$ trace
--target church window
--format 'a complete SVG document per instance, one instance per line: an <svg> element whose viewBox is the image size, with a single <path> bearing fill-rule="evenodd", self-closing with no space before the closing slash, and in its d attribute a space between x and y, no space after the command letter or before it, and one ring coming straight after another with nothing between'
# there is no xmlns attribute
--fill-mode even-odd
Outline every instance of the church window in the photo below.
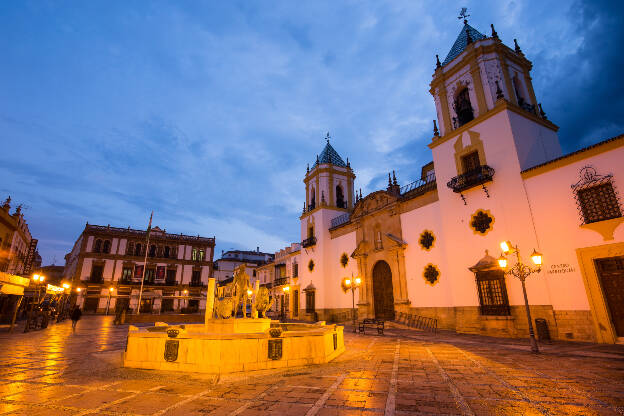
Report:
<svg viewBox="0 0 624 416"><path fill-rule="evenodd" d="M98 253L100 253L102 249L102 240L98 239L95 242L93 250L93 252Z"/></svg>
<svg viewBox="0 0 624 416"><path fill-rule="evenodd" d="M480 167L480 161L478 151L474 151L466 155L461 158L462 162L463 173L474 171Z"/></svg>
<svg viewBox="0 0 624 416"><path fill-rule="evenodd" d="M423 249L428 250L430 250L433 246L435 239L435 238L432 232L428 230L425 230L420 236L419 243Z"/></svg>
<svg viewBox="0 0 624 416"><path fill-rule="evenodd" d="M349 258L347 254L346 253L342 253L340 260L340 264L341 264L343 268L346 268L347 264L348 264Z"/></svg>
<svg viewBox="0 0 624 416"><path fill-rule="evenodd" d="M599 175L592 166L586 166L581 169L579 182L572 186L576 199L582 223L587 224L622 217L622 213L618 198L617 193L612 182L612 175Z"/></svg>
<svg viewBox="0 0 624 416"><path fill-rule="evenodd" d="M585 225L586 224L611 219L620 217L622 216L617 198L613 187L611 183L607 182L602 184L582 189L577 192L577 196L581 209Z"/></svg>
<svg viewBox="0 0 624 416"><path fill-rule="evenodd" d="M343 191L341 186L337 184L336 189L336 204L338 208L346 208L346 204L345 204Z"/></svg>
<svg viewBox="0 0 624 416"><path fill-rule="evenodd" d="M110 253L111 245L111 244L110 240L106 240L103 242L103 246L102 251L104 253Z"/></svg>
<svg viewBox="0 0 624 416"><path fill-rule="evenodd" d="M438 282L440 274L439 270L436 266L432 264L428 264L425 268L424 271L423 276L428 283L432 285L433 285Z"/></svg>
<svg viewBox="0 0 624 416"><path fill-rule="evenodd" d="M503 271L485 271L476 273L476 281L478 290L480 306L480 315L500 315L502 316L510 315L510 309Z"/></svg>
<svg viewBox="0 0 624 416"><path fill-rule="evenodd" d="M454 102L454 109L457 116L457 128L469 122L474 119L474 114L472 106L470 101L469 92L468 88L463 88L457 95Z"/></svg>
<svg viewBox="0 0 624 416"><path fill-rule="evenodd" d="M514 75L513 79L512 77L512 82L514 89L518 102L518 103L522 107L525 102L525 100L522 94L521 89L520 81L518 80L517 75Z"/></svg>
<svg viewBox="0 0 624 416"><path fill-rule="evenodd" d="M477 234L483 235L487 234L487 232L491 230L494 219L492 217L489 213L489 211L479 210L472 216L471 220L470 225Z"/></svg>
<svg viewBox="0 0 624 416"><path fill-rule="evenodd" d="M308 210L312 210L315 209L315 191L314 187L311 187L310 200L309 204L308 205Z"/></svg>

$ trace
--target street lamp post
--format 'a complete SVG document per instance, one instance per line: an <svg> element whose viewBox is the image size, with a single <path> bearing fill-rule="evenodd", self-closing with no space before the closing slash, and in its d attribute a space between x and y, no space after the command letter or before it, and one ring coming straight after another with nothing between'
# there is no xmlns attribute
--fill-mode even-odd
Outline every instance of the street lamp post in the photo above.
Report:
<svg viewBox="0 0 624 416"><path fill-rule="evenodd" d="M537 267L533 268L523 262L517 245L515 246L509 241L505 241L500 244L503 253L498 260L499 265L505 274L510 274L518 278L521 282L524 298L526 312L527 316L529 333L531 346L531 351L534 353L539 353L539 349L535 338L530 311L525 283L526 278L534 273L538 273L541 271L542 259L542 254L538 252L534 249L531 258L533 262ZM512 267L508 269L508 262L505 256L512 252L516 254L516 264Z"/></svg>
<svg viewBox="0 0 624 416"><path fill-rule="evenodd" d="M112 293L114 292L114 287L110 287L109 290L107 304L106 312L105 315L108 315L109 313L110 304L111 300Z"/></svg>
<svg viewBox="0 0 624 416"><path fill-rule="evenodd" d="M282 288L282 289L284 293L284 300L282 303L282 319L286 319L286 314L288 310L289 312L289 301L288 294L291 288L287 285Z"/></svg>
<svg viewBox="0 0 624 416"><path fill-rule="evenodd" d="M351 290L352 296L352 309L353 329L353 333L357 332L356 325L355 309L354 296L355 289L361 286L361 277L346 277L342 279L341 286L345 294L349 290Z"/></svg>

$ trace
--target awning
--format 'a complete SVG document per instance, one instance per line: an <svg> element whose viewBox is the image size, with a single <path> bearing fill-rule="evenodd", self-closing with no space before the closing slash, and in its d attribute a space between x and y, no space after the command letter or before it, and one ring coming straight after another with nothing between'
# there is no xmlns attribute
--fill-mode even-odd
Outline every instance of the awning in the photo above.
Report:
<svg viewBox="0 0 624 416"><path fill-rule="evenodd" d="M30 279L23 277L2 272L0 272L0 294L15 295L20 295L20 296L24 294L24 288L29 286Z"/></svg>

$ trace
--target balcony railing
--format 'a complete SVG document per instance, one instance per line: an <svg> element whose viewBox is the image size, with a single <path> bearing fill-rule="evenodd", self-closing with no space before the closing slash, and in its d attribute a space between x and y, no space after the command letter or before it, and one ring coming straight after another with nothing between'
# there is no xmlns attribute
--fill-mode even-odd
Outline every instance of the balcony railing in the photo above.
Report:
<svg viewBox="0 0 624 416"><path fill-rule="evenodd" d="M276 278L274 281L274 285L275 287L279 286L286 285L289 283L289 277L282 277L280 278Z"/></svg>
<svg viewBox="0 0 624 416"><path fill-rule="evenodd" d="M477 168L457 176L453 178L447 183L447 187L451 189L456 193L460 193L473 187L481 185L492 180L493 176L495 172L494 169L486 165L482 165Z"/></svg>
<svg viewBox="0 0 624 416"><path fill-rule="evenodd" d="M315 245L317 241L316 237L312 236L314 237L310 237L302 241L301 245L303 248L310 247Z"/></svg>
<svg viewBox="0 0 624 416"><path fill-rule="evenodd" d="M192 280L189 285L189 286L194 287L201 287L206 285L201 281L196 280Z"/></svg>
<svg viewBox="0 0 624 416"><path fill-rule="evenodd" d="M89 283L103 283L103 277L101 276L97 277L95 276L91 276L87 279Z"/></svg>
<svg viewBox="0 0 624 416"><path fill-rule="evenodd" d="M350 218L350 213L345 213L331 220L331 227L329 228L334 228L349 222Z"/></svg>
<svg viewBox="0 0 624 416"><path fill-rule="evenodd" d="M400 191L401 195L407 197L413 197L421 195L431 190L436 189L436 179L435 172L431 171L426 177L413 182L402 187Z"/></svg>

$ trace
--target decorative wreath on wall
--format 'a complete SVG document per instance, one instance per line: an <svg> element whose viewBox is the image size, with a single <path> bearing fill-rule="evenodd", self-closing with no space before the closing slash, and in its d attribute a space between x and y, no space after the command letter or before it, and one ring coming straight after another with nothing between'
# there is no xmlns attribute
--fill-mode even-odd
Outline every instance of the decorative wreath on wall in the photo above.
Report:
<svg viewBox="0 0 624 416"><path fill-rule="evenodd" d="M419 243L421 247L425 250L429 251L433 247L435 239L433 232L428 230L424 230L421 234L419 239Z"/></svg>
<svg viewBox="0 0 624 416"><path fill-rule="evenodd" d="M486 235L493 227L494 222L494 218L489 210L485 210L479 209L473 214L471 218L470 225L473 230L475 234L482 235Z"/></svg>
<svg viewBox="0 0 624 416"><path fill-rule="evenodd" d="M438 268L434 265L430 263L424 268L423 276L426 282L431 285L435 285L439 280L440 272Z"/></svg>
<svg viewBox="0 0 624 416"><path fill-rule="evenodd" d="M347 265L349 260L348 255L345 253L341 254L340 263L344 269Z"/></svg>
<svg viewBox="0 0 624 416"><path fill-rule="evenodd" d="M312 272L314 268L315 264L313 260L311 258L308 264L308 268L310 272Z"/></svg>

